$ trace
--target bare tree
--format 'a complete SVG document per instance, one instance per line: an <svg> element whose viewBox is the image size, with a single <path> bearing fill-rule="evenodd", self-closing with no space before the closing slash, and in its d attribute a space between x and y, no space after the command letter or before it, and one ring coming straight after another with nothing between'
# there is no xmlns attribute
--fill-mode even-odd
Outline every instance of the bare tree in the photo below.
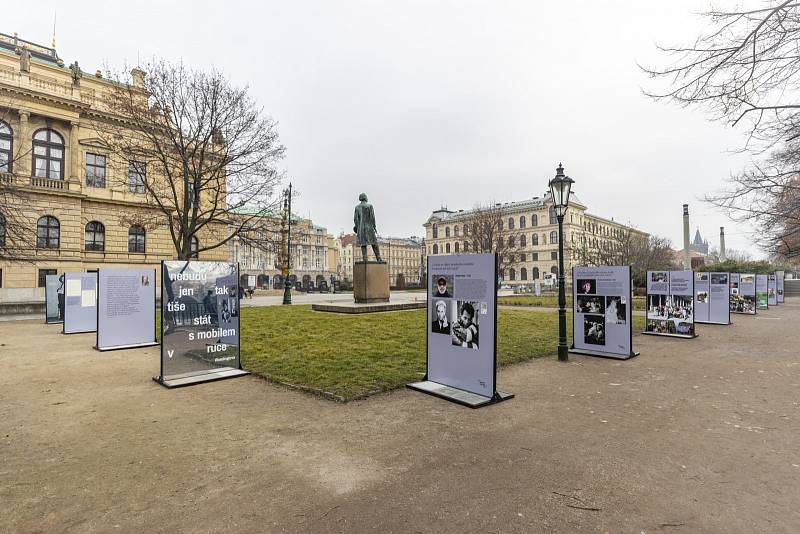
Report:
<svg viewBox="0 0 800 534"><path fill-rule="evenodd" d="M508 213L503 209L501 203L477 204L462 223L464 252L487 253L497 253L498 259L498 269L502 271L519 263L519 235L515 230L509 229L505 222Z"/></svg>
<svg viewBox="0 0 800 534"><path fill-rule="evenodd" d="M0 260L13 261L30 261L36 245L36 234L30 219L23 214L22 206L30 205L30 198L26 189L27 181L23 183L21 179L28 179L18 174L18 164L24 159L30 157L30 150L23 150L20 143L13 143L11 139L12 109L11 100L0 101Z"/></svg>
<svg viewBox="0 0 800 534"><path fill-rule="evenodd" d="M747 138L742 149L767 159L731 177L728 189L707 196L706 200L726 212L735 220L753 223L757 227L756 238L762 247L780 257L796 259L800 256L800 199L797 180L800 158L800 103L797 92L800 70L797 51L800 46L800 2L786 1L761 3L751 9L740 8L729 11L712 10L704 14L709 21L709 30L690 46L660 48L675 60L667 68L644 68L654 79L666 82L666 89L648 92L653 98L671 100L685 106L694 105L706 109L713 118L744 129Z"/></svg>
<svg viewBox="0 0 800 534"><path fill-rule="evenodd" d="M158 61L147 66L144 71L134 70L131 77L116 77L117 84L103 104L118 120L96 120L95 127L101 139L112 153L121 172L115 173L131 191L143 193L160 212L157 216L133 215L139 224L154 226L167 225L178 259L191 258L193 241L202 231L203 239L198 241L197 253L225 245L234 235L260 243L271 239L274 233L269 216L276 208L274 190L282 177L275 165L284 157L285 149L279 142L276 122L264 116L245 88L235 88L221 72L193 70L179 64Z"/></svg>

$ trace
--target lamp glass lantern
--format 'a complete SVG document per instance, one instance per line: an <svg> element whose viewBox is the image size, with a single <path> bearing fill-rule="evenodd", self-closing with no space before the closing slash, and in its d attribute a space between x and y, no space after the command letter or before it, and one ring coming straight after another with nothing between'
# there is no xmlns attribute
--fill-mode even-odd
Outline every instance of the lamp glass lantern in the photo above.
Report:
<svg viewBox="0 0 800 534"><path fill-rule="evenodd" d="M559 164L556 175L549 183L553 206L558 217L564 217L569 204L571 187L574 182L572 179L564 174L563 166Z"/></svg>

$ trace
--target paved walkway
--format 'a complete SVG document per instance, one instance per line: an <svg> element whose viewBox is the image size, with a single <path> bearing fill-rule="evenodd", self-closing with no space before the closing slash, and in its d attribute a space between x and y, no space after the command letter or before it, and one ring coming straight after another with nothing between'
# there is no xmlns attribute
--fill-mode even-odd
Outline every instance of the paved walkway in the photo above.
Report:
<svg viewBox="0 0 800 534"><path fill-rule="evenodd" d="M699 338L689 340L636 335L633 342L642 355L629 361L572 356L567 364L548 358L500 369L499 388L516 393L515 400L475 411L406 389L341 406L249 377L169 391L149 380L158 370L158 348L102 353L91 350L94 334L63 336L59 326L25 321L0 325L0 532L382 532L721 532L800 532L800 357L793 331L800 320L800 300L792 299L785 305L753 316L735 316L733 326L698 325Z"/></svg>

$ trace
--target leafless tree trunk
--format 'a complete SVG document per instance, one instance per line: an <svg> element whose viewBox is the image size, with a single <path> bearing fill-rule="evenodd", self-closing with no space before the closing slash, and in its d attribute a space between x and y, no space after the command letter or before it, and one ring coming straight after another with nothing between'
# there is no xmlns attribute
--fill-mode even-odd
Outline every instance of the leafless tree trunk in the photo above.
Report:
<svg viewBox="0 0 800 534"><path fill-rule="evenodd" d="M130 78L117 77L118 85L105 102L107 109L118 117L118 121L96 120L95 127L99 136L113 154L125 187L142 192L161 213L138 223L152 227L166 224L179 260L190 258L193 238L199 235L197 252L211 250L224 245L236 235L255 243L271 243L275 231L271 222L277 202L273 193L282 178L275 165L284 157L285 149L279 142L276 122L263 115L245 88L234 87L220 72L192 70L183 65L159 61L146 66L143 87Z"/></svg>
<svg viewBox="0 0 800 534"><path fill-rule="evenodd" d="M13 143L11 159L0 161L0 260L11 261L30 261L36 245L36 220L32 221L23 214L22 208L30 203L30 198L25 187L28 183L29 177L18 175L20 161L26 158L30 158L30 150L23 150L20 143ZM0 101L0 122L11 125L12 106L10 101Z"/></svg>
<svg viewBox="0 0 800 534"><path fill-rule="evenodd" d="M782 259L800 260L800 185L797 178L800 171L800 104L796 89L799 83L800 3L791 0L778 2L756 3L752 9L741 8L730 11L711 11L704 14L709 19L709 30L691 45L684 47L660 47L675 60L667 68L644 68L655 80L665 82L667 87L647 92L653 98L670 100L686 106L693 105L707 110L713 118L744 128L747 137L742 150L751 152L761 160L731 178L727 189L707 196L706 200L726 212L736 221L753 223L757 229L755 238L761 246Z"/></svg>

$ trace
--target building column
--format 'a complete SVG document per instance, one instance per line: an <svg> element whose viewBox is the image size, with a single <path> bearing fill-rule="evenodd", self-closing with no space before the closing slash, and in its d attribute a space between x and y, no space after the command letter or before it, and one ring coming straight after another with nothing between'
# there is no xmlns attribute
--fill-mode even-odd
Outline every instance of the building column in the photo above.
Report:
<svg viewBox="0 0 800 534"><path fill-rule="evenodd" d="M81 185L79 162L78 136L79 124L77 121L71 121L70 140L68 150L69 159L64 160L69 162L69 171L68 173L70 185L69 186L70 190L80 191Z"/></svg>
<svg viewBox="0 0 800 534"><path fill-rule="evenodd" d="M31 152L32 142L29 133L29 122L30 112L21 110L19 112L19 132L18 141L16 145L17 149L17 154L15 157L14 165L16 174L26 177L29 182L31 174Z"/></svg>

